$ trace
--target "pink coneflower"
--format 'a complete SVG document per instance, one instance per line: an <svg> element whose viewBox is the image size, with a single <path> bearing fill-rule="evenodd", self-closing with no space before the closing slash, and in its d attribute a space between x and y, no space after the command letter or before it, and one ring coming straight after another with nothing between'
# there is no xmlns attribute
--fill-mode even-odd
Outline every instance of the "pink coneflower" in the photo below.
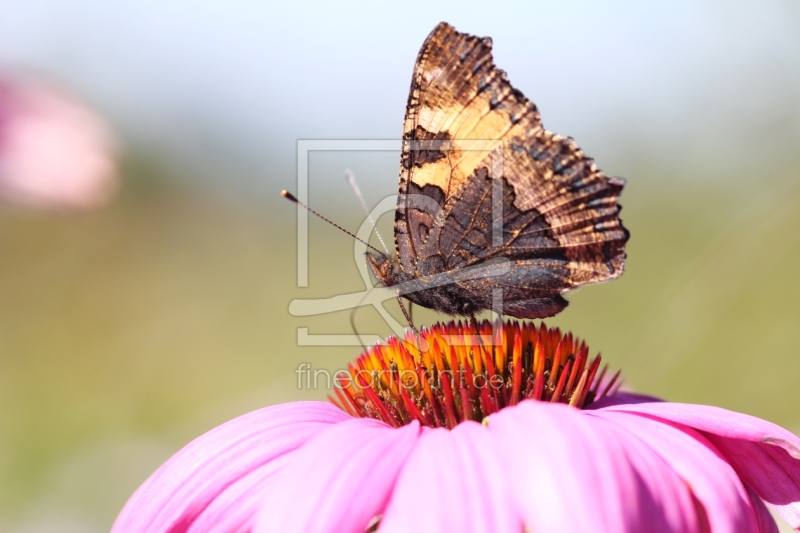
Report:
<svg viewBox="0 0 800 533"><path fill-rule="evenodd" d="M106 204L117 190L118 180L115 142L108 126L102 118L60 91L32 78L0 78L0 200L20 205L41 208L93 208Z"/></svg>
<svg viewBox="0 0 800 533"><path fill-rule="evenodd" d="M186 446L149 478L132 497L116 521L113 532L442 532L731 532L777 532L764 501L796 528L800 528L800 438L766 421L713 407L672 403L615 391L616 379L599 379L599 358L590 359L585 344L556 330L513 323L499 324L494 333L486 322L480 332L450 323L368 350L345 372L338 373L340 407L324 402L297 402L261 409L217 427Z"/></svg>

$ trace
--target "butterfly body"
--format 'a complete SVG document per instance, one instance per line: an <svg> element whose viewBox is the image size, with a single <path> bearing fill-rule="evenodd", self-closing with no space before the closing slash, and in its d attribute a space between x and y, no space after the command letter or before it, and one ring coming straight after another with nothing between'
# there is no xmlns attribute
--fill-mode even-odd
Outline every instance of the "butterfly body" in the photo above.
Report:
<svg viewBox="0 0 800 533"><path fill-rule="evenodd" d="M602 174L571 140L543 129L536 107L507 81L506 74L493 65L490 40L458 32L443 22L428 36L417 58L406 112L401 163L399 196L395 218L395 257L368 254L368 264L380 285L403 288L402 295L412 302L451 315L470 315L493 307L501 288L502 313L521 318L541 318L558 313L568 305L562 294L581 285L611 280L623 273L627 233L618 216L621 207L616 203L625 181ZM469 275L477 269L481 275Z"/></svg>

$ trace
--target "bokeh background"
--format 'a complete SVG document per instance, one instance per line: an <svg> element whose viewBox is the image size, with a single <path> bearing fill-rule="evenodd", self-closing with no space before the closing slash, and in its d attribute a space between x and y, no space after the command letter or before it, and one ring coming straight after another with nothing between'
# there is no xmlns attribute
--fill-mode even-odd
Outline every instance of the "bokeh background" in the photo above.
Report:
<svg viewBox="0 0 800 533"><path fill-rule="evenodd" d="M277 193L296 189L297 139L399 139L414 56L427 33L442 19L464 31L494 37L496 62L539 107L546 128L573 137L605 172L627 178L622 217L632 234L626 275L613 283L578 290L566 312L547 322L573 331L624 373L630 387L676 401L708 403L756 415L800 433L800 5L795 1L532 2L356 3L33 0L0 6L0 74L32 76L58 88L103 118L114 136L118 194L98 206L23 205L8 199L0 209L0 532L105 532L130 494L158 465L195 436L236 415L276 402L326 396L327 390L298 390L294 371L300 363L336 370L357 354L358 347L298 347L297 327L315 334L350 333L347 311L314 317L291 317L287 307L294 298L317 298L363 290L349 238L317 220L310 220L309 287L296 287L296 210ZM314 152L310 160L310 203L345 227L357 229L364 217L343 173L352 168L371 207L397 190L398 152ZM360 332L387 334L375 310L356 314ZM417 308L418 324L441 318ZM391 213L378 223L391 240Z"/></svg>

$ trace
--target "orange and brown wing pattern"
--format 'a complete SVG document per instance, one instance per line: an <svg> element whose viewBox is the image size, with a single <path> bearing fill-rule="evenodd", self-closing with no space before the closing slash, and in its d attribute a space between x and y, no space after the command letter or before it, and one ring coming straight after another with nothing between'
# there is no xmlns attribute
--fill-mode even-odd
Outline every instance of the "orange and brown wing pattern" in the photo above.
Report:
<svg viewBox="0 0 800 533"><path fill-rule="evenodd" d="M569 283L564 289L571 289L583 284L600 282L617 278L624 271L625 247L629 234L619 217L620 208L618 200L626 181L608 176L599 170L592 159L585 156L572 139L543 130L533 137L513 139L504 145L503 178L512 188L514 197L510 205L504 207L509 210L509 218L513 219L516 212L531 214L536 213L546 228L534 230L522 227L503 245L515 256L559 252L568 263ZM547 234L552 244L546 249L526 246L527 238L535 234ZM503 255L503 249L494 251Z"/></svg>
<svg viewBox="0 0 800 533"><path fill-rule="evenodd" d="M504 140L519 136L528 136L541 129L539 116L535 106L509 84L505 72L496 68L491 55L492 40L461 33L446 23L440 23L427 38L420 50L414 70L405 118L399 192L400 196L396 221L397 252L407 265L419 251L411 226L431 224L430 214L418 209L416 216L422 220L405 221L409 204L408 193L433 197L442 205L440 200L456 193L481 162Z"/></svg>
<svg viewBox="0 0 800 533"><path fill-rule="evenodd" d="M544 317L557 313L567 305L561 294L584 284L616 279L623 271L628 233L619 218L618 198L625 182L602 173L571 139L544 130L535 106L510 84L504 72L496 68L491 57L491 40L457 32L443 22L428 36L417 58L406 115L400 175L400 193L395 222L396 244L404 279L453 271L501 256L512 261L507 274L455 283L451 287L433 288L405 296L421 305L452 314L465 314L490 307L490 289L503 288L506 315L529 318Z"/></svg>

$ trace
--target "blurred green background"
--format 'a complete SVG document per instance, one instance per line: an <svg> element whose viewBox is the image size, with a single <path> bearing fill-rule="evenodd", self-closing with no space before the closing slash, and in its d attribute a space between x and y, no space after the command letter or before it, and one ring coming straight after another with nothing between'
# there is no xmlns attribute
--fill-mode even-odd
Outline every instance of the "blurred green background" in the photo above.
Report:
<svg viewBox="0 0 800 533"><path fill-rule="evenodd" d="M300 318L288 314L289 301L363 291L349 238L315 219L310 221L309 287L297 288L296 210L277 195L282 188L296 190L297 139L399 139L411 69L420 43L437 22L447 20L460 30L494 37L496 62L539 107L546 128L573 137L605 172L627 178L622 216L631 233L626 274L613 283L582 289L570 297L571 307L548 323L572 330L623 374L631 388L675 401L713 404L763 417L800 433L800 8L795 1L733 2L494 3L404 4L380 8L367 3L270 5L252 2L68 2L56 0L5 6L0 22L0 65L33 70L56 80L106 116L124 142L121 193L110 206L89 213L47 213L7 206L0 209L0 531L105 532L130 494L157 466L195 436L236 415L276 402L327 396L327 390L298 390L294 371L301 362L336 370L357 354L359 348L297 346L297 327L315 334L350 333L347 312ZM396 191L399 153L318 152L310 158L310 203L345 227L357 230L364 217L343 176L344 168L352 168L371 206ZM374 309L356 315L362 333L388 333ZM416 308L418 324L442 318ZM379 221L385 237L391 238L391 213Z"/></svg>

